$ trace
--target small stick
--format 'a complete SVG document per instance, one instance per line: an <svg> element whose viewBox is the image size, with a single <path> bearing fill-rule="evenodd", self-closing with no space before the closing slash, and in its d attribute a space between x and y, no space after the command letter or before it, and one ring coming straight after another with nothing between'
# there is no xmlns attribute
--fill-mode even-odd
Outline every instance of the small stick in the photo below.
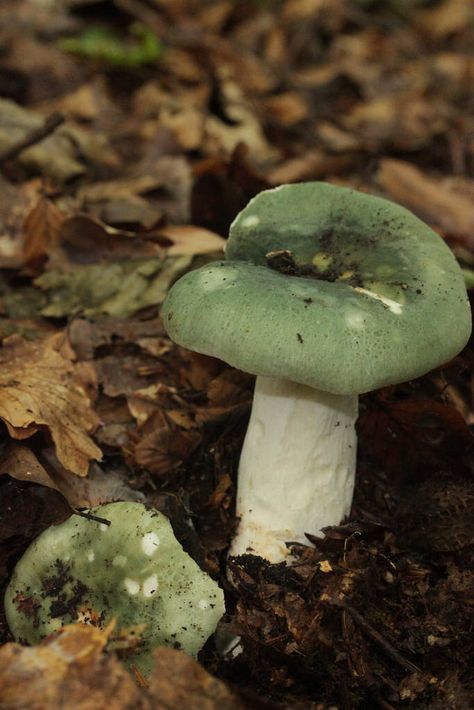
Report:
<svg viewBox="0 0 474 710"><path fill-rule="evenodd" d="M376 644L394 661L406 670L410 670L413 672L420 672L419 668L395 649L392 644L385 639L375 628L371 626L359 612L347 602L342 600L330 600L330 604L341 608L347 612L372 641Z"/></svg>
<svg viewBox="0 0 474 710"><path fill-rule="evenodd" d="M0 165L16 157L26 149L38 143L55 131L65 120L65 116L59 112L55 112L46 118L42 126L31 130L21 139L0 153Z"/></svg>
<svg viewBox="0 0 474 710"><path fill-rule="evenodd" d="M111 521L107 519L97 516L88 512L86 512L74 510L74 514L75 514L88 520L102 524L109 526L111 525Z"/></svg>

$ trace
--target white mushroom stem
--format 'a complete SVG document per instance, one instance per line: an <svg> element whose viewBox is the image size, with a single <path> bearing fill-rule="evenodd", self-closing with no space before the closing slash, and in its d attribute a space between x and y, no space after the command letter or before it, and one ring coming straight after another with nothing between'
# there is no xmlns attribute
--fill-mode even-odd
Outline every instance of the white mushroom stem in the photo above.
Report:
<svg viewBox="0 0 474 710"><path fill-rule="evenodd" d="M257 378L251 416L239 464L237 500L237 514L240 518L240 525L230 551L230 555L253 554L258 555L273 563L283 561L289 553L285 541L298 541L308 544L305 532L322 537L321 529L326 526L339 524L350 511L353 493L356 463L356 442L355 423L358 412L358 397L332 394L287 381L262 376Z"/></svg>

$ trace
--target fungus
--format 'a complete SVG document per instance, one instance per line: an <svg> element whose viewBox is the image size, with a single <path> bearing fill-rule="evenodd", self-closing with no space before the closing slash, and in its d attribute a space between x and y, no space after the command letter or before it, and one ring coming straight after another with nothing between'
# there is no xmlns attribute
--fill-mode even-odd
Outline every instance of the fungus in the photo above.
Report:
<svg viewBox="0 0 474 710"><path fill-rule="evenodd" d="M318 536L324 527L338 524L350 513L355 477L358 394L418 377L456 355L467 342L471 328L470 311L461 270L449 249L435 232L403 207L383 199L325 183L304 183L284 186L258 194L232 223L224 261L216 262L186 274L172 286L163 308L164 323L171 338L182 346L221 359L235 367L257 376L252 411L239 465L237 499L238 531L230 549L233 555L252 553L277 563L288 555L287 541L307 542L306 533Z"/></svg>
<svg viewBox="0 0 474 710"><path fill-rule="evenodd" d="M119 502L97 507L89 512L109 521L109 525L74 515L61 525L50 527L33 542L17 564L5 595L5 608L8 625L15 639L34 644L66 624L78 621L104 626L114 617L121 629L145 628L139 635L138 645L127 658L127 662L134 665L145 675L151 673L153 648L164 645L180 648L195 656L215 629L224 611L223 593L218 586L184 551L174 536L170 523L164 515L139 503Z"/></svg>

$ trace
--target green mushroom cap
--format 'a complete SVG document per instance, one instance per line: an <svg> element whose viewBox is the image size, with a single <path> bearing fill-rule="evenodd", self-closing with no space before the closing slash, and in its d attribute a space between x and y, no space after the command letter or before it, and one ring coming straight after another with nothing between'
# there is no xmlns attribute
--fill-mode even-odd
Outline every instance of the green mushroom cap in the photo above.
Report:
<svg viewBox="0 0 474 710"><path fill-rule="evenodd" d="M180 648L193 655L197 654L215 628L224 611L223 591L184 551L174 536L170 523L164 515L139 503L119 502L97 507L89 512L108 521L110 525L74 515L61 525L50 527L34 541L17 564L5 595L5 607L8 624L16 640L34 644L63 625L78 621L104 626L115 617L119 629L146 625L140 636L140 644L127 659L128 663L136 665L144 675L152 671L152 649L164 645Z"/></svg>
<svg viewBox="0 0 474 710"><path fill-rule="evenodd" d="M452 253L439 236L405 208L384 199L325 183L305 183L288 185L262 192L252 200L232 224L224 261L216 262L186 274L172 286L163 308L164 323L171 338L185 347L223 360L246 372L284 379L336 394L357 394L417 377L455 356L467 342L471 329L471 315L462 273Z"/></svg>

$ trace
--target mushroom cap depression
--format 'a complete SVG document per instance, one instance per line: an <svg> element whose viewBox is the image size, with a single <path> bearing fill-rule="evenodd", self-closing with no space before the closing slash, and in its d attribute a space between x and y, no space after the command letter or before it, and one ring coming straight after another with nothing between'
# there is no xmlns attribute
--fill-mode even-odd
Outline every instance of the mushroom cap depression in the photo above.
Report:
<svg viewBox="0 0 474 710"><path fill-rule="evenodd" d="M449 248L437 234L406 209L394 203L347 188L317 182L287 185L263 192L252 200L231 225L225 261L215 262L187 274L172 286L163 308L164 324L172 340L188 348L223 360L235 367L253 374L281 378L337 394L358 394L419 376L455 356L467 342L471 329L471 315L462 273Z"/></svg>
<svg viewBox="0 0 474 710"><path fill-rule="evenodd" d="M139 645L126 659L145 674L151 673L153 665L152 650L163 645L179 647L191 654L197 654L215 628L224 611L223 593L218 586L184 551L174 536L169 520L157 511L134 502L120 502L100 506L90 511L108 520L110 525L74 515L61 525L50 527L32 543L16 566L5 596L5 608L8 624L15 639L36 643L65 624L82 621L104 626L115 617L119 630L138 626Z"/></svg>

